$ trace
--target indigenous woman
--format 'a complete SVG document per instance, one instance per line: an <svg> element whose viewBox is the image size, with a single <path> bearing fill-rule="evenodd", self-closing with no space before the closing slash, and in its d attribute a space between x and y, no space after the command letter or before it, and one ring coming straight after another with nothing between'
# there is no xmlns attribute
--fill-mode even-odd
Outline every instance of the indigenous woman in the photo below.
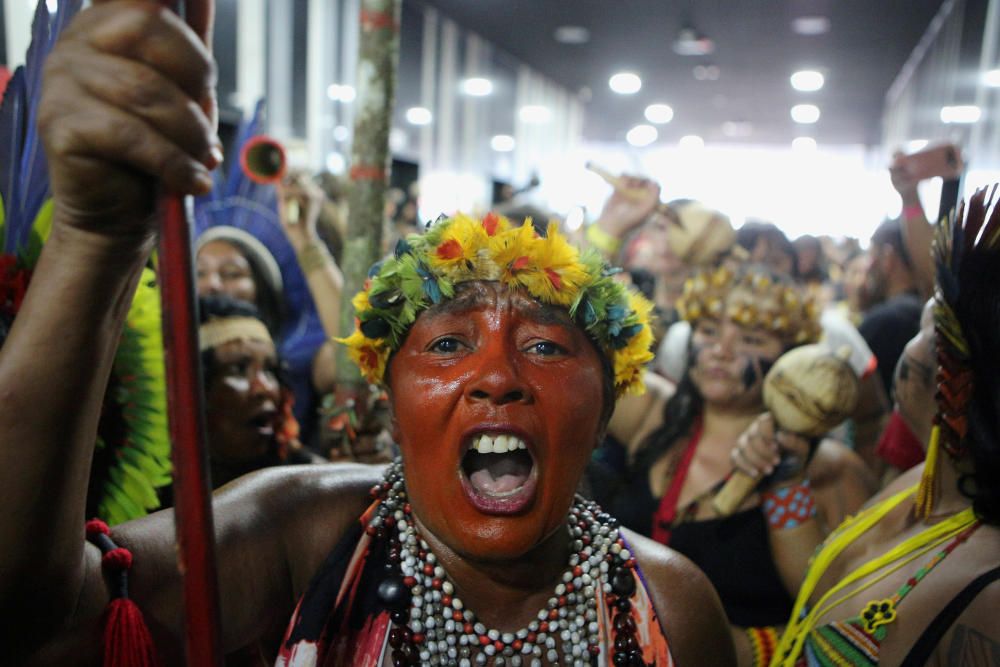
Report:
<svg viewBox="0 0 1000 667"><path fill-rule="evenodd" d="M213 486L217 488L250 471L286 463L307 463L313 461L298 441L298 424L292 412L293 395L285 379L275 345L253 305L221 296L200 298L201 322L199 334L205 390L207 439Z"/></svg>
<svg viewBox="0 0 1000 667"><path fill-rule="evenodd" d="M936 231L937 288L932 319L906 347L896 372L906 389L897 396L900 411L920 441L928 442L926 462L902 474L863 511L841 524L815 553L778 647L765 629L754 633L757 663L785 666L842 664L861 665L992 665L1000 663L1000 623L995 612L1000 605L1000 468L1000 421L996 408L998 368L996 350L1000 319L995 289L1000 276L1000 211L982 189L973 197L964 220L962 210L952 222L944 221ZM760 442L748 443L740 461L756 461L771 454ZM921 370L925 367L936 368L936 379Z"/></svg>
<svg viewBox="0 0 1000 667"><path fill-rule="evenodd" d="M638 388L649 352L648 304L629 294L595 256L581 256L551 227L545 237L488 216L483 222L460 218L444 221L398 248L355 302L361 328L347 339L368 378L387 384L402 461L386 469L347 465L270 468L220 490L214 500L223 644L229 652L278 633L295 612L281 649L283 665L478 664L732 665L732 649L719 603L704 577L682 557L622 529L596 506L575 496L575 489L617 396ZM55 202L53 232L1 355L0 483L9 509L0 527L0 599L4 645L17 663L94 664L101 654L99 624L111 594L101 573L102 548L107 569L130 568L127 593L145 613L156 649L169 662L180 663L181 589L173 542L173 514L169 510L108 530L94 523L87 530L101 549L83 541L86 477L97 414L124 308L153 244L154 177L176 193L204 192L219 152L211 131L211 63L200 36L154 4L98 3L81 13L50 57L40 126L47 145ZM142 83L160 92L153 102L119 94Z"/></svg>
<svg viewBox="0 0 1000 667"><path fill-rule="evenodd" d="M817 543L822 525L835 525L870 495L863 463L842 445L828 440L819 445L809 467L804 469L811 447L801 438L788 433L775 434L770 418L763 418L762 381L768 369L783 352L796 345L816 340L819 330L814 309L790 280L759 265L704 269L689 280L677 309L693 328L686 374L675 389L659 380L650 395L622 401L608 431L627 447L628 467L622 479L610 483L599 473L591 480L595 497L627 526L683 552L705 572L718 591L731 622L740 626L761 625L765 618L777 623L786 618L809 553L786 549L786 533L807 531ZM720 516L711 501L733 468L731 457L740 438L777 440L783 449L795 453L779 466L777 454L767 460L768 482L731 516Z"/></svg>

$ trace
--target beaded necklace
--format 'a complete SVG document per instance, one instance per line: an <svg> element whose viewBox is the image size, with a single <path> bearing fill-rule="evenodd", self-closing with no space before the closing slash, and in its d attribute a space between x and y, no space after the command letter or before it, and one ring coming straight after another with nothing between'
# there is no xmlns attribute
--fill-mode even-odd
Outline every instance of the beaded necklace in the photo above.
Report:
<svg viewBox="0 0 1000 667"><path fill-rule="evenodd" d="M388 637L394 665L487 665L516 667L549 664L597 665L601 652L598 598L607 598L613 611L614 646L611 650L611 663L617 666L643 666L642 649L636 637L637 627L631 615L631 597L635 592L635 561L619 533L617 522L592 502L576 497L566 520L573 550L567 566L547 603L527 627L509 633L486 627L455 593L455 587L415 525L407 498L402 466L398 460L389 467L384 481L371 490L381 504L365 530L374 538L388 540L388 575L379 585L378 596L389 611L393 626Z"/></svg>

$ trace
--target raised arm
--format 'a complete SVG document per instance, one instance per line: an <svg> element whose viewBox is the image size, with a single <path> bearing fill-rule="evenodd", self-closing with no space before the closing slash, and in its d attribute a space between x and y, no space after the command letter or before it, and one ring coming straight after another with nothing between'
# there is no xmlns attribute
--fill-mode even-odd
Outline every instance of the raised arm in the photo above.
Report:
<svg viewBox="0 0 1000 667"><path fill-rule="evenodd" d="M0 482L7 510L0 524L0 614L4 619L32 619L31 628L4 623L5 633L53 627L72 610L82 585L84 502L100 407L123 321L137 281L155 243L154 194L158 177L165 187L184 194L206 192L219 154L214 133L214 72L210 54L197 35L153 3L100 3L76 17L47 61L38 126L49 161L51 185L55 201L52 232L36 269L27 297L0 354Z"/></svg>

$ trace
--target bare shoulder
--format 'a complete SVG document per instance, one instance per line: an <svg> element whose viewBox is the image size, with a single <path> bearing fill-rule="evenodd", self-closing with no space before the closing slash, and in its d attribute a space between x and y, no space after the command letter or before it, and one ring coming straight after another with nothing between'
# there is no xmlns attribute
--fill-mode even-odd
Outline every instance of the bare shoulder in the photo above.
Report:
<svg viewBox="0 0 1000 667"><path fill-rule="evenodd" d="M685 557L659 543L624 529L625 536L641 569L670 645L672 655L678 665L735 665L736 661L727 620L716 592L705 575Z"/></svg>
<svg viewBox="0 0 1000 667"><path fill-rule="evenodd" d="M324 560L352 523L356 522L371 502L370 489L382 479L385 466L350 463L330 463L317 465L289 466L264 470L245 477L219 491L215 501L216 512L223 516L233 512L257 515L261 529L279 531L283 540L295 592L300 593Z"/></svg>
<svg viewBox="0 0 1000 667"><path fill-rule="evenodd" d="M873 474L860 456L845 444L833 439L827 438L821 441L811 462L809 468L810 478L814 484L822 482L834 482L844 479L859 480L874 491L876 481Z"/></svg>

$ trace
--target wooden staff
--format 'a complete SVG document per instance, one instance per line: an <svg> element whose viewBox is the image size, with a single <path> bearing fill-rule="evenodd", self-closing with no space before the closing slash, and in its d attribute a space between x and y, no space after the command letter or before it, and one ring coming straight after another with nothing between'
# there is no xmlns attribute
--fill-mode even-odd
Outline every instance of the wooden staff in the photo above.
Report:
<svg viewBox="0 0 1000 667"><path fill-rule="evenodd" d="M599 176L621 194L632 199L638 199L643 196L642 192L634 188L630 188L624 184L624 180L621 176L617 176L590 161L585 164L585 168ZM663 215L675 224L682 225L677 215L669 205L663 202L656 204L654 211Z"/></svg>
<svg viewBox="0 0 1000 667"><path fill-rule="evenodd" d="M175 526L179 569L182 575L184 597L186 664L196 667L210 667L222 664L217 573L215 561L214 534L203 408L203 388L197 332L197 315L192 248L191 199L165 192L160 195L159 276L161 291L169 424L172 447ZM211 0L180 0L164 2L193 26L210 26L213 7Z"/></svg>

